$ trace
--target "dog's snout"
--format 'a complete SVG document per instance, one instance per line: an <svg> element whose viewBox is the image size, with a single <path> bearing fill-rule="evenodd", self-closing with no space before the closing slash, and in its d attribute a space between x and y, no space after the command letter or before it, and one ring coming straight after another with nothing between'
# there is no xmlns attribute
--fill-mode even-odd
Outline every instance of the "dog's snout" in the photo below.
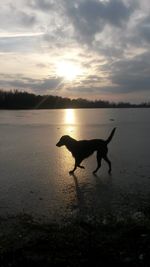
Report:
<svg viewBox="0 0 150 267"><path fill-rule="evenodd" d="M61 141L59 140L56 145L57 147L61 147L62 145Z"/></svg>

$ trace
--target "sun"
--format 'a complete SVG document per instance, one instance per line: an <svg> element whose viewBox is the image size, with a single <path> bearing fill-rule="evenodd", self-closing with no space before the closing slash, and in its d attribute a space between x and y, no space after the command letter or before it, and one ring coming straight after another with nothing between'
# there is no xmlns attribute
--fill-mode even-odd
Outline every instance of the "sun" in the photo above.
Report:
<svg viewBox="0 0 150 267"><path fill-rule="evenodd" d="M64 80L72 81L77 78L77 76L81 75L82 72L81 67L69 61L61 61L56 64L56 71L57 75L63 78L64 78Z"/></svg>

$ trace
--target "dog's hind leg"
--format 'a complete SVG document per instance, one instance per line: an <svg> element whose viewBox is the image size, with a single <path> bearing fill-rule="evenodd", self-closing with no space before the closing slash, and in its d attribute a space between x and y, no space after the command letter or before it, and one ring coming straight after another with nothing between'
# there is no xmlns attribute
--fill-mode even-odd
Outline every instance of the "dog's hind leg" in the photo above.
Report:
<svg viewBox="0 0 150 267"><path fill-rule="evenodd" d="M111 171L111 162L108 158L106 154L104 157L103 155L103 159L108 163L109 168L108 172L110 175Z"/></svg>
<svg viewBox="0 0 150 267"><path fill-rule="evenodd" d="M97 167L93 172L94 174L98 171L101 166L101 164L102 156L100 152L98 150L97 155Z"/></svg>

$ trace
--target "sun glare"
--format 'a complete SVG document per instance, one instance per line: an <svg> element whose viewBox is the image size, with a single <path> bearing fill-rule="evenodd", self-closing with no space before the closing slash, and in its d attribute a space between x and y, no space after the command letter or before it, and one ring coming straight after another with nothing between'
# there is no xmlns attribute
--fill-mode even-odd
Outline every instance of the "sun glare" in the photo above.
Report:
<svg viewBox="0 0 150 267"><path fill-rule="evenodd" d="M69 61L59 61L61 62L57 63L56 68L56 72L58 76L62 77L66 80L71 81L77 78L77 76L81 75L81 67Z"/></svg>
<svg viewBox="0 0 150 267"><path fill-rule="evenodd" d="M75 122L75 114L73 109L66 109L65 112L65 123L68 124L74 124Z"/></svg>

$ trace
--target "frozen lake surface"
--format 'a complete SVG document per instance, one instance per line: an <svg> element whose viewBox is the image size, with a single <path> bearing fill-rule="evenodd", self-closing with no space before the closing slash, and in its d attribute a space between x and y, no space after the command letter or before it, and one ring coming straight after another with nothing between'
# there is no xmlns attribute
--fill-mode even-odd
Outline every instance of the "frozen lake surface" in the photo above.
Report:
<svg viewBox="0 0 150 267"><path fill-rule="evenodd" d="M145 216L150 209L150 109L79 109L77 110L40 110L0 111L0 216L12 215L24 212L32 215L43 220L52 219L64 220L78 216L83 216L88 219L99 217L105 219L109 214L119 218L123 218L127 216ZM56 144L62 135L66 134L78 139L90 139L99 138L106 139L114 127L118 127L109 146L109 151L108 155L112 162L112 176L108 175L108 167L106 163L102 161L102 166L96 177L92 173L96 166L96 156L95 154L83 162L85 169L77 169L74 176L70 176L68 172L73 168L74 161L69 151L65 147L57 148Z"/></svg>

